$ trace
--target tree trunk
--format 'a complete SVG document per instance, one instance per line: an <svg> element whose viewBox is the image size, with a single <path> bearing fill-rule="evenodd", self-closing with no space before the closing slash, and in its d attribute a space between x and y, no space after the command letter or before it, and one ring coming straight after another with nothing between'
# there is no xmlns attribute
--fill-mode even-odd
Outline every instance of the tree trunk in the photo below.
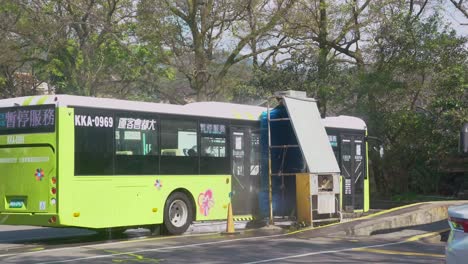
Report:
<svg viewBox="0 0 468 264"><path fill-rule="evenodd" d="M322 117L326 116L327 108L327 101L326 88L327 78L329 74L328 71L328 55L330 51L330 48L327 41L328 33L328 24L327 13L326 0L320 0L319 13L319 30L318 39L319 49L317 70L318 72L318 86L319 104L321 112Z"/></svg>

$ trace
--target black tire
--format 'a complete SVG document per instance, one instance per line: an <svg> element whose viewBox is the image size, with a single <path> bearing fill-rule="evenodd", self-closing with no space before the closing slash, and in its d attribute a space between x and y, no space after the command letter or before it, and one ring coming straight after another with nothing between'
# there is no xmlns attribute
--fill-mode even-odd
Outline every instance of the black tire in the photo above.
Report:
<svg viewBox="0 0 468 264"><path fill-rule="evenodd" d="M172 193L166 201L164 209L164 225L165 231L169 234L174 235L178 235L183 233L187 230L191 223L193 218L193 209L192 204L190 200L185 193L180 192Z"/></svg>

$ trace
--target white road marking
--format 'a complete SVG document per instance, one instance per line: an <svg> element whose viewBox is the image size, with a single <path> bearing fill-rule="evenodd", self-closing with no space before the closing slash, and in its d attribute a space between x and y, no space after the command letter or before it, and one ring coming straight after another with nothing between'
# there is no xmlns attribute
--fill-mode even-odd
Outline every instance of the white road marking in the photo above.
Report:
<svg viewBox="0 0 468 264"><path fill-rule="evenodd" d="M152 252L168 250L185 248L203 246L209 245L222 244L234 242L260 239L278 237L286 236L289 234L278 234L274 235L255 237L243 238L227 240L199 243L182 245L178 246L172 246L160 248L139 250L135 251L123 252L119 253L78 258L55 261L49 262L42 262L37 264L43 264L64 263L78 261L83 261L93 259L107 258L111 257L124 255L135 254L146 252ZM411 240L405 240L396 242L373 245L367 246L346 248L342 249L334 250L323 251L313 252L308 253L276 258L267 259L244 263L245 264L250 264L263 263L283 260L287 259L298 258L315 255L329 254L334 253L358 250L356 249L375 248L389 246L413 242L415 242Z"/></svg>
<svg viewBox="0 0 468 264"><path fill-rule="evenodd" d="M133 242L140 242L150 240L162 240L172 238L174 237L160 237L152 238L142 237L138 237L138 238L122 241L104 243L87 245L87 246L72 247L68 247L49 249L38 251L22 252L16 253L12 253L0 255L0 257L19 256L24 255L39 254L52 252L61 251L80 248L84 249L88 249L94 247L106 246L123 244ZM218 233L205 233L207 234L202 234L188 235L180 236L177 238L182 238L200 236L206 236L216 234ZM41 237L36 237L39 238Z"/></svg>
<svg viewBox="0 0 468 264"><path fill-rule="evenodd" d="M78 258L63 260L48 262L42 262L36 264L42 264L63 263L77 261L89 260L91 259L106 258L116 256L134 254L145 252L149 252L160 251L171 249L177 249L202 246L208 245L221 244L232 242L251 240L267 238L278 237L287 235L289 234L277 234L279 235L274 235L255 237L244 238L225 240L209 242L182 245L178 246L172 246L160 248L152 249L148 249L119 253L103 255L99 255L87 257ZM90 249L90 247L79 247L81 248Z"/></svg>
<svg viewBox="0 0 468 264"><path fill-rule="evenodd" d="M39 254L59 251L63 251L71 249L75 249L79 248L86 249L97 247L124 244L131 242L141 242L155 240L162 240L169 239L175 237L158 237L154 238L140 237L135 239L115 242L95 244L85 246L73 247L67 247L51 249L48 249L40 251L24 252L12 253L0 255L0 257L19 256L24 255ZM207 236L216 235L219 233L207 233L203 234L195 234L176 237L179 238L195 237L202 236ZM277 234L279 235L264 236L244 238L235 239L235 241L248 239L267 238L287 235L289 234ZM223 242L229 241L233 241L231 240L226 240ZM124 254L129 254L127 253L121 253ZM191 246L190 244L186 246Z"/></svg>
<svg viewBox="0 0 468 264"><path fill-rule="evenodd" d="M289 259L298 258L309 256L327 254L343 252L348 251L353 251L359 249L382 247L400 244L407 243L411 241L398 241L400 242L396 242L381 244L368 246L358 247L349 248L334 250L322 251L307 253L276 258L267 259L250 262L242 263L245 264L254 264L261 263L272 262Z"/></svg>
<svg viewBox="0 0 468 264"><path fill-rule="evenodd" d="M180 245L178 246L170 246L166 247L125 252L111 254L90 256L91 257L85 257L38 263L39 264L66 263L70 262L104 258L146 252L152 252L176 249L195 247L209 245L224 244L233 242L253 240L288 236L296 233L294 232L290 233L253 237L233 239L200 243ZM277 258L267 259L244 263L247 264L262 263L302 257L315 255L335 253L360 249L382 247L413 242L415 240L407 239L403 241L367 246L347 248L343 249L324 251L313 252ZM10 256L17 257L22 255L39 254L72 249L95 249L95 247L114 245L122 244L132 242L139 242L138 238L137 240L123 241L108 243L104 243L85 246L60 248L45 250L41 251L25 252L21 253L0 255L0 257L5 257ZM206 234L181 236L181 238L196 236L204 236L216 234L213 233ZM149 239L141 239L142 241L147 240L162 240L167 238L162 236L161 238Z"/></svg>

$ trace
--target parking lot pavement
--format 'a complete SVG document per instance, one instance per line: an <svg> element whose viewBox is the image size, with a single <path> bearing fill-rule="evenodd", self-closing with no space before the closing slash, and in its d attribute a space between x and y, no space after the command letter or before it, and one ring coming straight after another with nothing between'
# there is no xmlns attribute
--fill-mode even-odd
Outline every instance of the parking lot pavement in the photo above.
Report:
<svg viewBox="0 0 468 264"><path fill-rule="evenodd" d="M192 227L189 234L181 236L149 236L148 231L138 229L127 231L125 236L109 239L95 236L93 231L71 228L61 229L22 227L10 227L0 226L0 263L114 263L127 262L152 263L304 263L443 263L445 242L440 240L439 233L448 228L446 219L427 223L426 219L422 219L421 224L410 224L415 222L408 222L407 226L376 229L362 236L357 227L362 226L366 228L371 224L384 223L400 215L406 218L408 212L425 210L419 205L413 208L407 207L348 222L316 228L308 228L295 231L279 228L262 228L244 231L242 234L234 236L223 236L218 233L223 223L219 222L215 233L196 233ZM210 227L210 224L204 224L204 228Z"/></svg>
<svg viewBox="0 0 468 264"><path fill-rule="evenodd" d="M411 242L368 239L354 240L318 237L311 239L300 239L282 236L242 237L229 238L212 235L212 236L173 237L159 240L134 241L130 243L126 241L102 244L57 248L33 252L33 251L18 253L13 255L0 257L1 263L108 263L137 261L141 263L156 263L160 262L173 263L269 263L273 262L282 263L332 263L336 262L353 263L386 263L440 263L443 259L443 244L435 244L427 245L420 242Z"/></svg>
<svg viewBox="0 0 468 264"><path fill-rule="evenodd" d="M440 226L434 226L430 227L406 229L393 233L362 237L337 236L323 230L332 230L332 227L296 232L285 233L280 230L259 229L245 232L237 236L223 236L217 233L200 234L166 237L144 237L128 240L85 242L87 243L74 242L51 246L46 244L34 244L35 248L29 247L12 251L0 251L0 263L114 263L127 262L150 263L288 263L412 263L442 263L445 243L438 241L429 243L422 240L426 234L434 236L429 233Z"/></svg>

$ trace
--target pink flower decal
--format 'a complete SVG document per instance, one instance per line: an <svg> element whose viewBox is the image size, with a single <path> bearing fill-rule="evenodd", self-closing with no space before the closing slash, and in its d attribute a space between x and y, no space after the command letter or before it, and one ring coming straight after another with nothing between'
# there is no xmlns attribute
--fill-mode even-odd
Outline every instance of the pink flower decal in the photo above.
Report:
<svg viewBox="0 0 468 264"><path fill-rule="evenodd" d="M37 181L41 181L45 174L44 175L44 170L41 168L35 170L37 171L35 172L34 175Z"/></svg>
<svg viewBox="0 0 468 264"><path fill-rule="evenodd" d="M162 188L162 184L161 180L157 179L155 182L154 186L159 190Z"/></svg>
<svg viewBox="0 0 468 264"><path fill-rule="evenodd" d="M198 197L198 204L200 208L200 213L204 215L204 216L208 216L209 214L209 210L213 207L215 202L214 201L213 197L212 190L209 189L204 192L205 193L200 193Z"/></svg>

